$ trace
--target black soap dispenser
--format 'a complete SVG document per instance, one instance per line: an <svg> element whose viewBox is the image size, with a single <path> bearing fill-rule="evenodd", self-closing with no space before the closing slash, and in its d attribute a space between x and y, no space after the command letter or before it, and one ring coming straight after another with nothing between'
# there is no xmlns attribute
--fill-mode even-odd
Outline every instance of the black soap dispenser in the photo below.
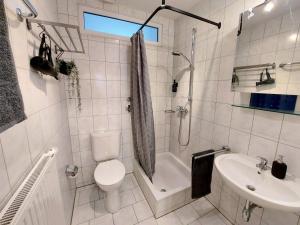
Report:
<svg viewBox="0 0 300 225"><path fill-rule="evenodd" d="M286 175L287 169L287 164L283 162L283 156L281 155L279 155L279 158L273 162L272 167L272 168L271 172L273 176L279 179L284 179Z"/></svg>
<svg viewBox="0 0 300 225"><path fill-rule="evenodd" d="M177 80L174 80L172 86L172 92L175 93L177 92L178 84L179 83L175 81Z"/></svg>

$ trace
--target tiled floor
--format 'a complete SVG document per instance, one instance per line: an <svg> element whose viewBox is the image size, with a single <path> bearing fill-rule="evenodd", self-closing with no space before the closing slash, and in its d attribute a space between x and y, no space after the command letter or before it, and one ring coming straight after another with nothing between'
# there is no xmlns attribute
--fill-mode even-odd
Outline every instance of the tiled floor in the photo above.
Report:
<svg viewBox="0 0 300 225"><path fill-rule="evenodd" d="M196 201L164 216L158 219L155 219L151 210L133 174L127 174L121 188L121 209L116 214L111 214L106 211L104 207L103 192L98 189L95 185L88 186L77 190L72 225L150 225L228 225L230 224L208 201L203 198Z"/></svg>

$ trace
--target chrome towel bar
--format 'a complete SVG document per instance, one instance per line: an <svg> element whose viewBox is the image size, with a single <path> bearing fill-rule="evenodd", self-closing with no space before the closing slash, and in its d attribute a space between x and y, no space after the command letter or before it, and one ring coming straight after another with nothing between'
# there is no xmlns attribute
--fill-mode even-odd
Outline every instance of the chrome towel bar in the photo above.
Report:
<svg viewBox="0 0 300 225"><path fill-rule="evenodd" d="M222 153L230 152L231 151L229 147L227 146L223 146L221 149L217 150L213 151L215 152L208 153L204 155L196 156L195 159L203 158L204 157L217 154Z"/></svg>
<svg viewBox="0 0 300 225"><path fill-rule="evenodd" d="M292 62L288 63L282 63L278 66L281 68L285 68L283 67L287 66L300 65L300 62Z"/></svg>
<svg viewBox="0 0 300 225"><path fill-rule="evenodd" d="M19 8L16 9L16 13L17 13L18 20L22 22L24 19L25 18L36 18L38 16L38 12L37 11L30 1L28 0L23 0L23 1L26 6L31 12L27 14L23 13L21 9Z"/></svg>

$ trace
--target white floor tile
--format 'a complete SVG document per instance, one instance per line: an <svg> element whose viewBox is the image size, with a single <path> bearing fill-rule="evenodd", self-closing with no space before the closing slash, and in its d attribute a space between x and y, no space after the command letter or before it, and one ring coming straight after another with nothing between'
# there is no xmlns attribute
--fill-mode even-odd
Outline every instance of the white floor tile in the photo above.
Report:
<svg viewBox="0 0 300 225"><path fill-rule="evenodd" d="M89 187L84 189L79 191L78 204L80 205L88 203L99 199L98 189L99 188L94 185L90 186Z"/></svg>
<svg viewBox="0 0 300 225"><path fill-rule="evenodd" d="M148 219L147 219L137 224L140 225L157 225L156 219L153 217Z"/></svg>
<svg viewBox="0 0 300 225"><path fill-rule="evenodd" d="M134 175L128 174L127 174L124 179L123 183L121 185L121 191L131 190L135 188L137 185L137 184L134 177L132 176Z"/></svg>
<svg viewBox="0 0 300 225"><path fill-rule="evenodd" d="M198 200L175 211L157 219L154 218L152 211L145 198L142 191L138 185L135 178L132 174L128 174L125 178L120 195L121 199L121 208L117 213L112 214L105 210L104 201L99 194L98 186L94 185L78 189L76 193L76 203L74 211L72 225L228 225L230 224L223 215L219 213L209 201L204 198Z"/></svg>
<svg viewBox="0 0 300 225"><path fill-rule="evenodd" d="M204 198L202 198L197 200L192 203L191 204L195 210L196 210L199 215L199 216L203 216L204 215L215 209L215 208L209 201Z"/></svg>
<svg viewBox="0 0 300 225"><path fill-rule="evenodd" d="M143 193L141 189L139 188L141 187L137 187L133 189L132 190L132 191L134 195L135 199L137 202L140 201L145 200L144 194Z"/></svg>
<svg viewBox="0 0 300 225"><path fill-rule="evenodd" d="M107 214L107 215L97 218L89 222L91 223L88 225L114 225L113 221L112 214Z"/></svg>
<svg viewBox="0 0 300 225"><path fill-rule="evenodd" d="M216 210L213 211L208 214L204 216L199 218L200 223L204 225L225 225L230 224L229 222L225 220L221 214Z"/></svg>
<svg viewBox="0 0 300 225"><path fill-rule="evenodd" d="M104 199L102 199L95 202L95 215L96 219L97 217L101 217L105 215L110 214L105 208L104 203Z"/></svg>
<svg viewBox="0 0 300 225"><path fill-rule="evenodd" d="M85 222L78 225L91 225L89 221L87 222Z"/></svg>
<svg viewBox="0 0 300 225"><path fill-rule="evenodd" d="M137 223L138 222L136 217L132 206L128 206L128 207L120 209L120 211L114 214L113 215L114 225L133 225Z"/></svg>
<svg viewBox="0 0 300 225"><path fill-rule="evenodd" d="M139 222L144 220L148 218L153 216L153 214L151 210L149 205L148 205L147 201L143 200L145 201L141 201L133 205L136 216Z"/></svg>
<svg viewBox="0 0 300 225"><path fill-rule="evenodd" d="M90 203L85 204L77 207L74 209L73 218L72 224L75 225L85 222L89 220L94 219L94 213L95 215L94 208L94 202L90 202Z"/></svg>
<svg viewBox="0 0 300 225"><path fill-rule="evenodd" d="M136 202L135 199L135 198L131 190L128 190L120 193L121 203L121 208L134 204Z"/></svg>
<svg viewBox="0 0 300 225"><path fill-rule="evenodd" d="M199 216L192 206L191 205L187 205L175 211L175 215L176 214L183 225L186 225L191 223L199 218Z"/></svg>
<svg viewBox="0 0 300 225"><path fill-rule="evenodd" d="M200 220L197 220L193 222L189 225L204 225L202 224L201 224Z"/></svg>
<svg viewBox="0 0 300 225"><path fill-rule="evenodd" d="M170 213L162 217L161 217L158 219L157 220L158 225L182 225L179 220L179 218L174 214L176 213L171 212L173 213Z"/></svg>

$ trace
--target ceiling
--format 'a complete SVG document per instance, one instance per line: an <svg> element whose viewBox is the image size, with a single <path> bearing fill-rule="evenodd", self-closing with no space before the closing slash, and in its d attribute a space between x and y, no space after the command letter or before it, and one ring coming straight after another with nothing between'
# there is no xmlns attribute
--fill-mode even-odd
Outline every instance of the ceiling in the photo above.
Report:
<svg viewBox="0 0 300 225"><path fill-rule="evenodd" d="M161 0L117 0L115 1L119 3L133 8L151 13L159 6L162 4ZM166 4L176 7L183 10L188 11L195 5L201 1L199 0L166 0ZM172 12L168 10L164 10L159 13L161 15L171 18L175 18L179 16L179 14L177 13Z"/></svg>

